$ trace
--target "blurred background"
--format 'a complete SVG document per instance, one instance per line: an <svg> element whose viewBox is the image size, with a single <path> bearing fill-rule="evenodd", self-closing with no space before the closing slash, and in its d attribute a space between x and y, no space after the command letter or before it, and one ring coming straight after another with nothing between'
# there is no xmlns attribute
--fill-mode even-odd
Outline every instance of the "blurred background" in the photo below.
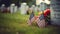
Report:
<svg viewBox="0 0 60 34"><path fill-rule="evenodd" d="M54 1L54 0L0 0L0 34L60 34L60 26L57 26L57 25L60 25L60 22L58 22L59 21L59 19L56 20L55 16L56 17L56 13L58 14L59 13L60 14L60 12L58 10L56 10L56 12L55 12L55 9L59 9L60 10L60 7L59 7L60 6L59 3L60 1L56 0ZM38 25L35 22L34 23L32 23L32 26L28 26L27 22L30 16L31 12L33 11L35 15L38 16L39 15L39 12L43 12L48 9L51 10L51 13L47 15L46 20L49 23L50 22L50 17L52 20L53 21L52 23L53 23L54 25L52 25L51 24L46 26L45 28L43 28L42 29L38 27ZM54 23L55 21L56 23ZM52 15L50 16L50 15ZM58 16L60 16L58 15ZM58 2L58 3L57 2ZM57 3L57 4L56 3ZM54 5L53 5L54 4ZM57 4L58 4L58 5ZM58 5L59 5L59 6ZM54 7L53 7L54 6ZM58 8L57 8L58 7ZM51 9L50 9L51 8ZM57 12L58 12L58 13ZM59 17L60 18L60 17ZM57 21L57 22L56 21ZM58 22L58 23L57 22ZM57 25L56 24L57 24Z"/></svg>

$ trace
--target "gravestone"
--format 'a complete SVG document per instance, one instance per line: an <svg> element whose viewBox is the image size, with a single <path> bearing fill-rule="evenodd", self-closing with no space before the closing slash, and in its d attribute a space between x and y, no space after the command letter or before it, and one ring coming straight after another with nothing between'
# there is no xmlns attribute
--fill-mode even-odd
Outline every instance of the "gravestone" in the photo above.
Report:
<svg viewBox="0 0 60 34"><path fill-rule="evenodd" d="M50 5L51 13L51 24L58 25L60 25L60 0L51 0L51 7Z"/></svg>
<svg viewBox="0 0 60 34"><path fill-rule="evenodd" d="M21 7L20 8L21 14L26 14L27 13L26 8L27 3L21 3Z"/></svg>
<svg viewBox="0 0 60 34"><path fill-rule="evenodd" d="M26 9L28 15L29 13L29 6L27 4Z"/></svg>
<svg viewBox="0 0 60 34"><path fill-rule="evenodd" d="M16 13L18 9L16 5L14 8L14 13Z"/></svg>
<svg viewBox="0 0 60 34"><path fill-rule="evenodd" d="M29 7L27 4L26 9L27 12L29 8Z"/></svg>
<svg viewBox="0 0 60 34"><path fill-rule="evenodd" d="M39 8L36 6L34 10L36 12L38 12Z"/></svg>
<svg viewBox="0 0 60 34"><path fill-rule="evenodd" d="M32 5L31 7L32 11L36 11L33 9L35 9L35 5Z"/></svg>
<svg viewBox="0 0 60 34"><path fill-rule="evenodd" d="M10 9L10 13L14 13L14 8L15 10L14 6L15 8L15 4L11 4Z"/></svg>
<svg viewBox="0 0 60 34"><path fill-rule="evenodd" d="M40 5L40 11L42 11L46 10L47 5L45 4L47 3L41 2Z"/></svg>
<svg viewBox="0 0 60 34"><path fill-rule="evenodd" d="M21 9L21 7L20 8L19 6L18 11L22 12L20 11Z"/></svg>
<svg viewBox="0 0 60 34"><path fill-rule="evenodd" d="M5 8L5 4L2 4L1 8L1 12L4 12Z"/></svg>
<svg viewBox="0 0 60 34"><path fill-rule="evenodd" d="M10 7L7 7L7 10L10 11Z"/></svg>
<svg viewBox="0 0 60 34"><path fill-rule="evenodd" d="M31 14L32 10L31 6L28 10L28 13Z"/></svg>

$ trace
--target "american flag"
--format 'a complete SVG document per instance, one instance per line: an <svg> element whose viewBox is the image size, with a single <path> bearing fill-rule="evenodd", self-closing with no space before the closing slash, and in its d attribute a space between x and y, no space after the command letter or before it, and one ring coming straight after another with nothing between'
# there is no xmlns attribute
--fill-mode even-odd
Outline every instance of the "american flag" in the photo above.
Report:
<svg viewBox="0 0 60 34"><path fill-rule="evenodd" d="M28 22L28 26L29 24L30 26L35 19L33 11L30 15Z"/></svg>
<svg viewBox="0 0 60 34"><path fill-rule="evenodd" d="M44 15L42 13L38 19L37 17L37 24L40 28L44 28L45 26L45 22Z"/></svg>

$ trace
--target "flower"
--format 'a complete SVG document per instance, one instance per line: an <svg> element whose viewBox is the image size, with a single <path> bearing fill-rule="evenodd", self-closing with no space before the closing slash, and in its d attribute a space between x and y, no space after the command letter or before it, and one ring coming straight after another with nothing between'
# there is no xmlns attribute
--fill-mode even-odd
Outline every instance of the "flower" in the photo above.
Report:
<svg viewBox="0 0 60 34"><path fill-rule="evenodd" d="M45 17L49 15L50 13L50 9L46 9L44 12L44 15Z"/></svg>

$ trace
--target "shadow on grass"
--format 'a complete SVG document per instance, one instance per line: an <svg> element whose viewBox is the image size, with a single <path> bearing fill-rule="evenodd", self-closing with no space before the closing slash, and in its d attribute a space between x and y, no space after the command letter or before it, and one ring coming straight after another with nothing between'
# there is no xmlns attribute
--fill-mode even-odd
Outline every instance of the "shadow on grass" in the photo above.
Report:
<svg viewBox="0 0 60 34"><path fill-rule="evenodd" d="M60 26L54 25L50 25L46 28L50 28L51 29L49 33L47 34L60 34Z"/></svg>

